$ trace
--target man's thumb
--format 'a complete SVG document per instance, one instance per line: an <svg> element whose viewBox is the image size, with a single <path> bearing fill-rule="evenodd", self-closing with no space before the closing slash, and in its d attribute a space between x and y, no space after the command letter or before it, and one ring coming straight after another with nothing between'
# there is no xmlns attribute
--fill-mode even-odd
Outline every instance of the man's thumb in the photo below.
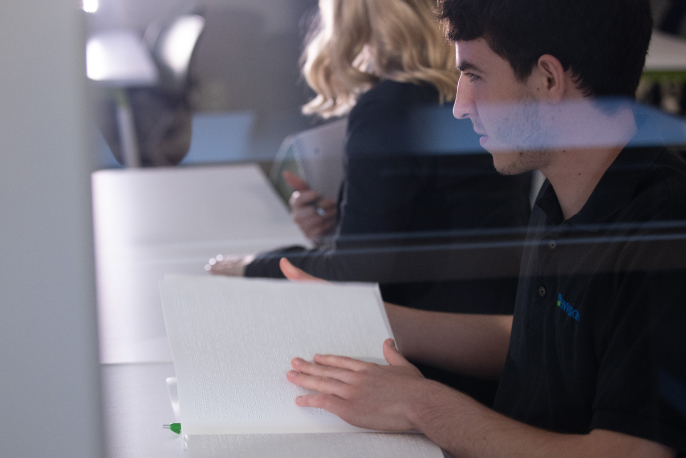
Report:
<svg viewBox="0 0 686 458"><path fill-rule="evenodd" d="M385 360L392 366L412 366L412 364L403 357L397 349L395 343L393 339L385 339L383 347L383 352Z"/></svg>
<svg viewBox="0 0 686 458"><path fill-rule="evenodd" d="M287 258L281 258L279 262L280 269L286 278L293 281L305 281L324 282L324 280L315 277L309 274L294 266L289 262Z"/></svg>

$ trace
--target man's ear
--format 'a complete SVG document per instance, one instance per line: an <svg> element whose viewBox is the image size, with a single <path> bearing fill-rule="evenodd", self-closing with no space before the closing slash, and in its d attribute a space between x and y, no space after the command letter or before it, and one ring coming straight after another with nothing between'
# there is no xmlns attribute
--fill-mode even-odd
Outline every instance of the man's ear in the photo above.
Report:
<svg viewBox="0 0 686 458"><path fill-rule="evenodd" d="M562 65L557 58L549 54L545 54L540 57L534 70L532 76L534 75L537 80L537 90L542 91L544 96L553 102L558 102L563 98L568 87L569 81Z"/></svg>

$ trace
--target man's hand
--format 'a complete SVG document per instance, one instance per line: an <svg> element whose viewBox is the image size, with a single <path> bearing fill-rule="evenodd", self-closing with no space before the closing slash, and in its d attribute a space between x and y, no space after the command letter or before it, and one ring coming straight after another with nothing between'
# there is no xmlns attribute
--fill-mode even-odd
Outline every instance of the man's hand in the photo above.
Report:
<svg viewBox="0 0 686 458"><path fill-rule="evenodd" d="M292 217L294 222L298 225L305 236L312 240L317 241L322 237L331 234L335 226L336 220L337 209L335 200L324 198L319 192L309 189L308 183L289 171L284 171L282 175L287 184L292 187L294 191L289 201L292 211Z"/></svg>
<svg viewBox="0 0 686 458"><path fill-rule="evenodd" d="M461 393L438 383L427 379L396 350L392 339L384 341L384 357L390 366L383 366L340 356L316 355L313 364L296 357L292 362L294 370L288 372L287 379L293 383L320 393L296 398L298 406L321 408L333 413L354 426L381 431L399 431L417 429L453 456L472 456L520 458L541 458L553 456L568 458L674 458L676 451L664 445L637 437L611 431L596 429L587 434L566 434L547 431L524 424L495 412Z"/></svg>
<svg viewBox="0 0 686 458"><path fill-rule="evenodd" d="M238 276L244 276L246 266L252 262L255 258L255 255L251 254L246 254L242 255L230 255L228 256L218 255L214 258L211 258L205 268L205 270L215 275Z"/></svg>
<svg viewBox="0 0 686 458"><path fill-rule="evenodd" d="M308 362L296 357L292 362L293 370L288 372L287 377L290 382L305 388L318 391L318 394L301 396L295 399L298 406L321 408L338 416L352 425L364 428L387 431L409 430L416 426L408 419L407 412L408 406L431 390L432 385L439 385L424 378L418 369L411 364L398 352L392 339L387 339L383 345L384 356L389 366L379 365L341 356L323 355L315 355L314 362Z"/></svg>
<svg viewBox="0 0 686 458"><path fill-rule="evenodd" d="M308 281L323 282L326 281L313 276L294 266L293 266L287 258L281 258L279 262L280 269L286 278L292 281Z"/></svg>

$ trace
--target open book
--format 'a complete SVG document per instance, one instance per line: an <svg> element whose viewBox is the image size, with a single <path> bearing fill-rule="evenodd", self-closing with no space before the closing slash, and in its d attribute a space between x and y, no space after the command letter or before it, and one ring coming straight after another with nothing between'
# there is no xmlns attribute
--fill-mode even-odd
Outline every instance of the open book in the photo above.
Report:
<svg viewBox="0 0 686 458"><path fill-rule="evenodd" d="M423 457L442 458L442 451L421 434L376 433L354 427L323 410L296 406L294 398L308 391L287 382L286 375L295 356L311 360L315 353L341 354L385 365L381 343L392 335L377 286L356 284L292 283L287 281L217 277L168 276L160 283L165 322L175 366L183 434L187 435L189 458L277 456L283 458L310 456L333 458L370 456L396 458Z"/></svg>
<svg viewBox="0 0 686 458"><path fill-rule="evenodd" d="M286 199L291 196L292 188L283 181L282 174L283 170L289 170L308 182L310 188L319 192L326 198L337 199L344 175L344 154L347 118L328 123L287 137L283 142L277 153L269 175L271 180Z"/></svg>

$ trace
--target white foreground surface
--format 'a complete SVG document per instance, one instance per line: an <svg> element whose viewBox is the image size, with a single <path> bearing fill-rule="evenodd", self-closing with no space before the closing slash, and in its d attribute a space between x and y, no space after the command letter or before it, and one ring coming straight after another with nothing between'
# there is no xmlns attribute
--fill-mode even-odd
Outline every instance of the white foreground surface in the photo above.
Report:
<svg viewBox="0 0 686 458"><path fill-rule="evenodd" d="M231 457L252 458L274 457L285 458L319 457L326 458L356 458L360 457L391 458L443 458L444 456L440 449L423 435L419 434L348 433L326 434L216 435L190 436L187 441L189 458L227 458Z"/></svg>
<svg viewBox="0 0 686 458"><path fill-rule="evenodd" d="M189 458L254 457L276 456L287 458L314 456L337 458L355 458L361 456L397 458L424 457L443 457L441 450L422 434L389 434L370 432L350 425L324 410L300 407L295 404L295 397L309 392L288 382L285 375L294 356L310 359L317 353L341 354L383 364L382 342L392 335L377 285L316 283L295 283L279 280L169 276L160 285L166 326L173 354L182 427L187 440Z"/></svg>
<svg viewBox="0 0 686 458"><path fill-rule="evenodd" d="M230 166L179 168L106 170L95 172L92 177L98 289L98 314L101 363L172 362L167 341L159 296L158 283L167 274L205 274L204 267L208 259L218 254L237 254L257 252L293 244L305 245L309 243L291 220L288 210L257 165L235 165Z"/></svg>
<svg viewBox="0 0 686 458"><path fill-rule="evenodd" d="M187 434L266 434L356 432L361 431L324 410L300 407L295 404L295 397L309 392L288 382L286 377L292 358L301 357L310 360L316 353L344 355L384 364L382 343L392 336L377 285L314 283L296 283L280 280L231 278L181 277L171 276L161 283L162 300L165 321L174 359L183 432Z"/></svg>

